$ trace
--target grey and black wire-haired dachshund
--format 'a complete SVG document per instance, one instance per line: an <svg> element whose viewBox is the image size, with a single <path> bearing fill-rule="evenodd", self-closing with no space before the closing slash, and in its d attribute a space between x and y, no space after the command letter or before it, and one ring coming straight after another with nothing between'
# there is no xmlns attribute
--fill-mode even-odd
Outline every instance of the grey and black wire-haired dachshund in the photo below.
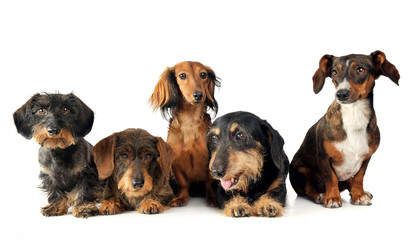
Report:
<svg viewBox="0 0 409 240"><path fill-rule="evenodd" d="M162 138L153 136L143 129L128 129L113 134L103 139L96 144L93 150L100 179L107 179L106 186L104 192L104 200L100 208L100 214L105 215L117 214L127 210L136 210L141 213L148 214L156 214L165 211L169 202L174 196L173 192L169 184L169 179L171 175L171 164L174 158L172 149Z"/></svg>
<svg viewBox="0 0 409 240"><path fill-rule="evenodd" d="M216 194L216 206L223 209L223 215L233 217L259 216L268 217L273 217L282 216L286 202L286 187L285 180L288 173L289 161L283 149L284 141L278 132L266 121L262 120L253 114L246 112L233 112L216 119L207 134L207 144L209 151L209 169L212 176L215 180L212 185Z"/></svg>
<svg viewBox="0 0 409 240"><path fill-rule="evenodd" d="M98 209L96 205L96 201L102 194L102 183L98 178L97 170L93 160L92 147L84 138L90 131L93 125L94 117L94 112L76 96L73 94L36 94L14 113L14 120L16 128L20 134L28 139L34 138L41 146L39 150L40 176L42 183L40 187L47 193L49 205L42 208L41 213L45 216L57 216L67 214L69 206L73 206L73 214L75 217L86 218L98 214Z"/></svg>
<svg viewBox="0 0 409 240"><path fill-rule="evenodd" d="M399 73L395 66L388 61L384 53L380 51L376 51L368 55L361 55L353 54L341 57L335 57L331 55L324 55L319 62L319 67L313 77L313 88L315 93L320 93L326 78L330 77L336 88L335 99L328 109L327 113L314 125L309 130L301 146L291 162L290 169L290 181L298 195L305 195L328 208L337 208L342 206L340 191L348 189L350 193L352 205L371 205L373 195L363 189L363 180L369 161L380 144L380 136L373 104L373 91L376 79L382 75L388 77L397 85L400 77Z"/></svg>

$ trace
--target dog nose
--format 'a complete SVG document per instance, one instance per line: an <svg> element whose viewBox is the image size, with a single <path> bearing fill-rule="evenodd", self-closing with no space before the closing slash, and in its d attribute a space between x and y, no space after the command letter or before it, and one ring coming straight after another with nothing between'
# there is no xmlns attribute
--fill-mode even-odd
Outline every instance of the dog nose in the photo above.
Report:
<svg viewBox="0 0 409 240"><path fill-rule="evenodd" d="M136 189L141 189L144 185L144 181L142 180L132 179L132 186Z"/></svg>
<svg viewBox="0 0 409 240"><path fill-rule="evenodd" d="M338 90L336 94L337 99L340 101L345 101L349 99L350 95L350 91L346 89L340 89L342 90Z"/></svg>
<svg viewBox="0 0 409 240"><path fill-rule="evenodd" d="M211 174L216 177L221 178L225 175L226 172L224 168L220 167L216 169L212 169L211 172Z"/></svg>
<svg viewBox="0 0 409 240"><path fill-rule="evenodd" d="M60 133L61 132L60 129L50 127L48 128L47 129L47 130L50 136L58 136Z"/></svg>
<svg viewBox="0 0 409 240"><path fill-rule="evenodd" d="M194 99L197 100L201 100L203 97L203 93L201 92L194 92L193 95Z"/></svg>

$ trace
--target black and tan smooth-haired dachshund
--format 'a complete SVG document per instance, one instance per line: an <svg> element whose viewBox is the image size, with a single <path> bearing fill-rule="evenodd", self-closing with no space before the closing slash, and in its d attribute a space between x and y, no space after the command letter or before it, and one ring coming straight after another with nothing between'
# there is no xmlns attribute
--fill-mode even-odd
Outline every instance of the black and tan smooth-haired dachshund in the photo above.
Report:
<svg viewBox="0 0 409 240"><path fill-rule="evenodd" d="M223 209L223 215L233 217L259 216L266 217L273 217L282 216L286 202L286 189L285 180L288 173L288 168L289 164L288 159L283 149L284 141L278 132L266 121L261 119L253 114L246 112L233 112L216 119L207 134L207 144L209 151L209 163L208 167L213 178L217 180L212 185L216 193L216 206Z"/></svg>
<svg viewBox="0 0 409 240"><path fill-rule="evenodd" d="M92 145L83 138L90 132L93 125L94 117L94 112L76 96L73 94L46 94L36 94L14 113L14 120L16 128L21 135L28 139L32 138L41 145L39 150L40 176L42 183L40 187L47 193L49 204L41 209L41 213L45 216L57 216L67 214L69 206L73 206L73 215L76 217L85 218L98 214L98 209L96 205L96 201L102 194L102 183L98 178L97 170L92 155Z"/></svg>
<svg viewBox="0 0 409 240"><path fill-rule="evenodd" d="M100 179L106 179L106 186L104 192L104 199L100 208L100 214L105 215L117 214L127 210L136 210L141 213L148 214L156 214L165 211L169 202L174 196L172 189L170 188L169 181L171 174L171 164L173 160L173 152L169 145L164 142L162 138L153 136L143 129L127 129L123 131L115 133L103 139L96 144L93 150Z"/></svg>

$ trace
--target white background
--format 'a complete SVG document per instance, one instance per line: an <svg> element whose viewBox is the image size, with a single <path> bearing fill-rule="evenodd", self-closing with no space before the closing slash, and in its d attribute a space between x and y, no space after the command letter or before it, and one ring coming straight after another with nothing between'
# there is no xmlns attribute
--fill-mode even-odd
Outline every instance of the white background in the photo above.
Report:
<svg viewBox="0 0 409 240"><path fill-rule="evenodd" d="M409 130L408 107L408 29L409 17L407 4L403 1L284 1L158 1L15 1L0 2L0 45L1 113L0 219L0 239L49 239L53 238L144 239L157 238L222 239L256 239L260 237L291 239L298 237L309 239L356 239L371 238L408 239L407 220L408 212L408 138ZM375 91L375 108L382 137L380 147L371 160L365 179L365 189L374 194L373 205L369 207L351 206L347 192L342 193L343 207L339 209L327 209L301 198L297 198L288 181L288 206L284 217L275 219L256 218L234 219L223 217L218 210L206 207L203 199L192 199L187 207L172 209L160 215L147 216L132 212L114 216L100 216L85 220L67 216L46 218L40 215L40 208L46 204L46 197L39 189L37 153L39 146L33 140L29 141L17 134L11 115L36 92L67 93L72 91L94 110L96 115L93 129L86 139L93 144L110 134L130 127L141 128L166 139L168 123L157 113L153 113L147 102L160 75L165 68L186 60L199 61L211 67L222 80L222 87L215 92L220 108L218 116L237 110L250 111L269 121L282 135L286 141L285 150L290 160L300 145L307 131L325 112L334 97L334 87L329 79L319 95L313 94L311 78L317 68L320 57L325 54L340 56L355 53L369 54L376 50L384 51L389 61L396 65L402 75L399 88L384 76L377 80Z"/></svg>

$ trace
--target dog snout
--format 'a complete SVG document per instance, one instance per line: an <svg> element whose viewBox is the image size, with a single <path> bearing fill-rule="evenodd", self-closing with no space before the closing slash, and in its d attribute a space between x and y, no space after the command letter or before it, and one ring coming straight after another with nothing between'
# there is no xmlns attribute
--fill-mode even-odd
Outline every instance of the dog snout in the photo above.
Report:
<svg viewBox="0 0 409 240"><path fill-rule="evenodd" d="M142 179L137 178L133 178L131 182L132 182L132 186L136 189L139 189L143 188L144 184L144 180Z"/></svg>
<svg viewBox="0 0 409 240"><path fill-rule="evenodd" d="M203 97L203 92L201 92L195 91L197 92L193 92L193 95L194 99L198 101L202 99Z"/></svg>
<svg viewBox="0 0 409 240"><path fill-rule="evenodd" d="M336 96L339 101L347 101L350 97L350 91L346 89L340 89L342 90L338 90L336 93Z"/></svg>
<svg viewBox="0 0 409 240"><path fill-rule="evenodd" d="M56 127L49 127L48 126L47 131L50 136L58 136L60 133L61 131L62 130Z"/></svg>
<svg viewBox="0 0 409 240"><path fill-rule="evenodd" d="M211 170L211 174L216 177L219 178L223 178L226 173L226 168L221 164L217 162L215 162L212 167Z"/></svg>

